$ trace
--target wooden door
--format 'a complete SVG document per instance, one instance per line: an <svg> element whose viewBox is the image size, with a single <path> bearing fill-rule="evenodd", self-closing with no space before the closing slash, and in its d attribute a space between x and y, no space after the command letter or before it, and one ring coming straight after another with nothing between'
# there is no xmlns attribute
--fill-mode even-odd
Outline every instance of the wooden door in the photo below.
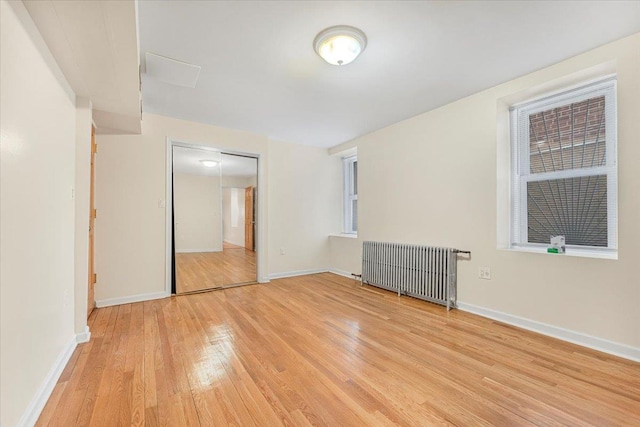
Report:
<svg viewBox="0 0 640 427"><path fill-rule="evenodd" d="M87 316L90 315L95 306L94 288L96 281L96 276L94 268L94 234L96 213L95 204L94 188L95 184L95 158L97 150L97 145L95 141L95 129L92 125L91 140L90 180L90 207L89 230L89 245L88 276L88 309Z"/></svg>
<svg viewBox="0 0 640 427"><path fill-rule="evenodd" d="M246 187L245 190L245 248L254 251L254 226L255 222L254 213L254 187Z"/></svg>

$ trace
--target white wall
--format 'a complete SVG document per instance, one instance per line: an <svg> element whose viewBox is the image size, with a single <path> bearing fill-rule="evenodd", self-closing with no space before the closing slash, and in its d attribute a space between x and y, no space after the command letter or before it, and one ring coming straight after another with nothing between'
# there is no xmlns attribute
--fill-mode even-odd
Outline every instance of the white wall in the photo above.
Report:
<svg viewBox="0 0 640 427"><path fill-rule="evenodd" d="M257 187L257 175L251 176L225 176L223 170L222 183L222 187L228 187L245 188L250 186Z"/></svg>
<svg viewBox="0 0 640 427"><path fill-rule="evenodd" d="M258 217L258 281L267 281L270 274L309 270L323 270L329 267L329 233L340 231L341 216L335 204L341 204L341 162L339 158L327 156L327 150L311 147L268 140L265 136L149 114L143 114L143 133L139 135L98 135L99 151L97 156L96 205L98 212L96 223L96 266L98 277L96 288L96 298L100 305L111 304L141 296L161 296L165 289L166 260L165 247L165 210L161 203L165 198L167 137L177 141L211 146L237 152L252 153L260 156L257 199L262 201L266 208L262 217ZM278 255L281 247L285 249L285 255ZM267 249L261 257L260 247Z"/></svg>
<svg viewBox="0 0 640 427"><path fill-rule="evenodd" d="M329 233L341 231L341 212L337 207L341 205L342 162L340 158L327 155L327 150L313 147L269 140L269 188L268 192L269 206L269 271L271 275L285 274L291 272L321 269L327 269L329 265Z"/></svg>
<svg viewBox="0 0 640 427"><path fill-rule="evenodd" d="M222 195L223 215L224 241L235 245L244 247L245 243L245 188L228 187L223 189ZM235 197L232 195L235 191Z"/></svg>
<svg viewBox="0 0 640 427"><path fill-rule="evenodd" d="M175 239L176 252L217 252L222 251L222 226L220 178L215 176L178 174L174 173L173 177L174 191Z"/></svg>
<svg viewBox="0 0 640 427"><path fill-rule="evenodd" d="M359 234L357 242L332 237L332 267L357 272L361 270L359 252L362 239L448 246L472 251L471 261L459 262L459 301L634 347L640 349L640 282L635 267L640 257L640 206L639 188L640 128L640 33L547 68L367 135L330 150L334 153L357 145L359 165ZM619 260L595 259L516 252L498 249L497 233L506 225L503 214L498 228L498 205L506 200L508 188L501 163L506 154L498 149L498 142L504 139L497 123L508 124L503 106L498 116L498 110L503 100L603 63L612 63L617 69L618 79L619 243ZM492 280L478 280L478 269L482 266L491 266Z"/></svg>
<svg viewBox="0 0 640 427"><path fill-rule="evenodd" d="M96 288L96 299L101 305L113 303L141 295L161 295L165 290L166 259L165 246L165 209L161 202L166 199L167 157L167 137L179 142L194 143L259 155L264 158L264 166L259 175L260 182L266 182L267 138L259 135L145 113L143 117L143 130L141 135L98 135L99 150L96 160L96 205L98 212L96 223L96 266L98 277ZM266 255L258 260L258 273L266 276ZM266 242L266 227L263 227L258 238ZM266 216L258 221L266 222Z"/></svg>
<svg viewBox="0 0 640 427"><path fill-rule="evenodd" d="M76 115L75 175L75 230L74 255L75 271L74 275L75 287L75 333L84 333L87 326L88 292L88 254L90 195L91 145L92 109L91 102L86 98L78 97L76 101L77 110Z"/></svg>
<svg viewBox="0 0 640 427"><path fill-rule="evenodd" d="M62 367L75 344L74 319L74 203L70 195L74 186L76 122L75 97L61 73L22 3L2 0L0 4L1 28L0 85L2 89L0 131L1 139L0 264L1 337L0 348L0 424L7 427L34 422L46 399Z"/></svg>
<svg viewBox="0 0 640 427"><path fill-rule="evenodd" d="M361 270L362 239L338 235L330 235L329 263L330 269L335 272L345 275L349 275L353 273L359 274Z"/></svg>

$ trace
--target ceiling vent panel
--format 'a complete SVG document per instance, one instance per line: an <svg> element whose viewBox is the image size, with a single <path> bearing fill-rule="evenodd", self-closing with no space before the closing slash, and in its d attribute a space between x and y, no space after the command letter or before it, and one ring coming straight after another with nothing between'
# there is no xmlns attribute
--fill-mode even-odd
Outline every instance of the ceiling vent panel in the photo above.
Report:
<svg viewBox="0 0 640 427"><path fill-rule="evenodd" d="M195 88L200 73L201 67L196 65L148 52L145 53L146 69L146 74L160 81L171 84L184 87Z"/></svg>

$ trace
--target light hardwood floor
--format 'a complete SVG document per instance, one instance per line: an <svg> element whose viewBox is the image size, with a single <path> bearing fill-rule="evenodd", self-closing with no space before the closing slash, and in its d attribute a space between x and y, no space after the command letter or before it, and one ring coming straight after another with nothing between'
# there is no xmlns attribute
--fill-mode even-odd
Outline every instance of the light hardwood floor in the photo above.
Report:
<svg viewBox="0 0 640 427"><path fill-rule="evenodd" d="M269 284L243 287L95 310L90 318L92 339L76 349L37 425L68 426L78 425L253 426L381 426L392 425L525 426L640 425L640 364L635 363L455 310L447 313L442 307L359 284L354 281L327 273L273 281Z"/></svg>
<svg viewBox="0 0 640 427"><path fill-rule="evenodd" d="M191 292L219 288L226 285L252 282L256 282L256 252L224 242L223 251L219 252L176 253L176 289L177 293Z"/></svg>

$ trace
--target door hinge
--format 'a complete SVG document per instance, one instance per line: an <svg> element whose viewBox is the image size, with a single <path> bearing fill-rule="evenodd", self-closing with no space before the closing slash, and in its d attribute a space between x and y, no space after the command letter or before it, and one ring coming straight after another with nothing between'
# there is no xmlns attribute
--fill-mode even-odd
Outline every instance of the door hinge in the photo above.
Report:
<svg viewBox="0 0 640 427"><path fill-rule="evenodd" d="M93 279L93 284L96 284L97 280L97 275L95 272L93 275L92 281Z"/></svg>
<svg viewBox="0 0 640 427"><path fill-rule="evenodd" d="M97 153L98 149L98 147L97 143L93 143L92 146L92 153Z"/></svg>
<svg viewBox="0 0 640 427"><path fill-rule="evenodd" d="M97 209L93 209L92 216L94 219L97 218Z"/></svg>

